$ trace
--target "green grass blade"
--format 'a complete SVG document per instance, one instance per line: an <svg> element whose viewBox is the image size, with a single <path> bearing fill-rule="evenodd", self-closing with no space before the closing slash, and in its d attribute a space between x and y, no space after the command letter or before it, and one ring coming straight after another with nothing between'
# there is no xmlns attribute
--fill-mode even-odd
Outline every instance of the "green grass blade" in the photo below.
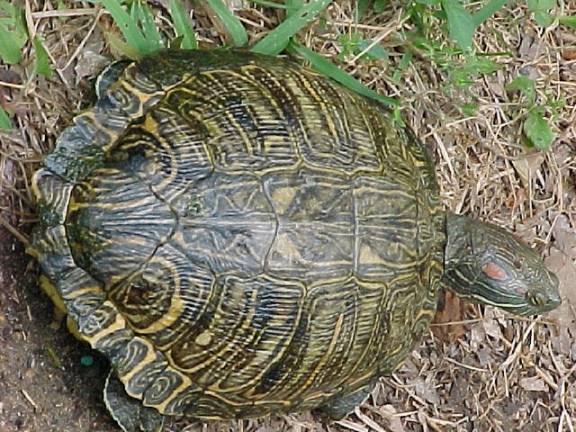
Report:
<svg viewBox="0 0 576 432"><path fill-rule="evenodd" d="M288 7L287 6L282 4L264 0L251 0L251 3L257 4L266 7L274 8L279 9L285 9Z"/></svg>
<svg viewBox="0 0 576 432"><path fill-rule="evenodd" d="M559 16L558 19L559 23L567 26L568 27L576 30L576 16Z"/></svg>
<svg viewBox="0 0 576 432"><path fill-rule="evenodd" d="M472 15L460 4L458 0L442 0L442 6L446 14L450 36L458 45L463 51L467 51L471 48L475 27Z"/></svg>
<svg viewBox="0 0 576 432"><path fill-rule="evenodd" d="M172 20L177 33L182 39L180 47L186 49L197 49L198 46L194 31L191 25L190 20L184 9L184 8L180 0L169 0L169 9Z"/></svg>
<svg viewBox="0 0 576 432"><path fill-rule="evenodd" d="M226 5L220 0L207 0L207 2L223 23L230 34L236 46L245 46L248 41L248 36L245 29L242 24L234 15Z"/></svg>
<svg viewBox="0 0 576 432"><path fill-rule="evenodd" d="M120 4L117 0L102 0L103 5L110 14L122 33L128 45L134 48L141 53L148 53L148 43L138 26L124 8Z"/></svg>
<svg viewBox="0 0 576 432"><path fill-rule="evenodd" d="M409 65L412 60L413 56L413 51L409 50L403 54L403 55L398 64L397 70L395 71L393 75L392 80L394 83L399 83L402 77L404 72Z"/></svg>
<svg viewBox="0 0 576 432"><path fill-rule="evenodd" d="M140 59L144 55L141 51L125 42L125 40L114 33L109 33L107 36L108 42L112 48L116 50L121 53L125 58L136 60Z"/></svg>
<svg viewBox="0 0 576 432"><path fill-rule="evenodd" d="M139 23L144 37L147 42L146 49L143 53L150 53L162 48L163 46L162 38L157 25L154 20L154 16L150 8L147 3L137 1L131 4L130 13L134 23Z"/></svg>
<svg viewBox="0 0 576 432"><path fill-rule="evenodd" d="M310 22L333 1L331 0L318 0L308 3L289 15L287 19L270 32L267 36L257 43L251 50L255 52L271 55L275 55L281 52L288 44L291 37L299 30Z"/></svg>
<svg viewBox="0 0 576 432"><path fill-rule="evenodd" d="M48 55L43 45L38 37L34 37L33 43L35 50L36 59L35 60L35 71L36 73L47 77L51 77L53 73L48 59Z"/></svg>
<svg viewBox="0 0 576 432"><path fill-rule="evenodd" d="M0 129L7 131L11 130L11 121L8 115L5 110L1 107L0 108Z"/></svg>
<svg viewBox="0 0 576 432"><path fill-rule="evenodd" d="M358 0L357 3L356 8L355 19L357 22L364 17L367 12L371 8L372 4L372 0Z"/></svg>
<svg viewBox="0 0 576 432"><path fill-rule="evenodd" d="M398 102L392 98L381 95L358 81L347 73L325 58L309 49L297 43L291 42L287 48L288 53L297 55L310 62L313 68L324 75L329 77L343 85L360 94L379 101L389 106L399 106Z"/></svg>
<svg viewBox="0 0 576 432"><path fill-rule="evenodd" d="M0 43L0 58L4 63L9 64L16 64L20 62L22 57L20 49L16 40L12 37L12 33L5 28L0 24L0 39L3 43Z"/></svg>
<svg viewBox="0 0 576 432"><path fill-rule="evenodd" d="M284 4L286 8L286 14L287 18L289 18L294 14L298 12L304 5L304 0L284 0Z"/></svg>
<svg viewBox="0 0 576 432"><path fill-rule="evenodd" d="M508 0L491 0L475 13L471 16L475 27L477 27L485 21L490 18L508 2Z"/></svg>

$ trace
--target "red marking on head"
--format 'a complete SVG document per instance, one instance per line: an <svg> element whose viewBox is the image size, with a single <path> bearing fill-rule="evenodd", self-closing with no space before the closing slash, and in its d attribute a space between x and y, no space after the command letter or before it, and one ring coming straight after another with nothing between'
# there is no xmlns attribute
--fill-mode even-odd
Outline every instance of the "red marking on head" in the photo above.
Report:
<svg viewBox="0 0 576 432"><path fill-rule="evenodd" d="M482 271L490 278L496 280L503 281L507 279L507 273L502 267L497 264L493 262L489 262L482 267Z"/></svg>

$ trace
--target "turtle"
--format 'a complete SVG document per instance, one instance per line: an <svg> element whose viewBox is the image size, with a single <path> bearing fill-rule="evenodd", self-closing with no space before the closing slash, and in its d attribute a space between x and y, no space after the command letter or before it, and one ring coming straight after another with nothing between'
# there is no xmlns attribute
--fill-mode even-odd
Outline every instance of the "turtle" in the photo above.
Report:
<svg viewBox="0 0 576 432"><path fill-rule="evenodd" d="M80 337L110 360L111 370L103 394L108 410L124 431L158 431L167 415L204 420L256 418L270 414L317 410L332 419L343 418L366 399L380 378L397 370L429 328L441 291L447 289L472 302L496 306L519 316L543 314L561 304L557 277L546 268L538 254L501 227L443 209L433 161L414 131L394 118L389 106L358 94L292 60L239 50L195 50L165 49L136 60L120 60L103 71L96 83L97 100L94 106L76 116L33 177L33 188L38 204L39 222L32 235L30 251L39 261L44 282Z"/></svg>

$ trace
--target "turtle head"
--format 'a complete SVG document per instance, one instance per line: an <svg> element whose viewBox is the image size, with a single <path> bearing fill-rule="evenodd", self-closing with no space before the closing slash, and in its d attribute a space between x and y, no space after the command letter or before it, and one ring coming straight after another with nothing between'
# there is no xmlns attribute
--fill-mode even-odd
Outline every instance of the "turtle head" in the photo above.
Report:
<svg viewBox="0 0 576 432"><path fill-rule="evenodd" d="M537 253L500 227L464 216L447 213L446 218L447 245L445 251L445 267L443 281L444 286L461 297L477 303L496 306L514 314L524 316L544 313L557 307L561 302L558 290L558 279L555 274L548 270Z"/></svg>

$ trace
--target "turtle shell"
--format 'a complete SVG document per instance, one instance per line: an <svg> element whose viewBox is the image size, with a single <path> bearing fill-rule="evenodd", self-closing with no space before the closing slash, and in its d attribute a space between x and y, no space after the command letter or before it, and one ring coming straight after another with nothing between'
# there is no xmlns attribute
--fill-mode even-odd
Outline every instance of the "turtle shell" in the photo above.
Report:
<svg viewBox="0 0 576 432"><path fill-rule="evenodd" d="M74 124L63 133L33 181L39 204L40 223L31 245L47 278L52 282L83 339L109 358L114 372L131 398L166 415L184 415L200 419L256 418L268 413L298 411L329 405L373 384L378 377L391 372L407 357L430 323L443 269L444 229L433 165L411 131L394 122L387 108L291 61L245 52L164 50L136 62L121 62L105 72L99 82L96 106L74 118Z"/></svg>

